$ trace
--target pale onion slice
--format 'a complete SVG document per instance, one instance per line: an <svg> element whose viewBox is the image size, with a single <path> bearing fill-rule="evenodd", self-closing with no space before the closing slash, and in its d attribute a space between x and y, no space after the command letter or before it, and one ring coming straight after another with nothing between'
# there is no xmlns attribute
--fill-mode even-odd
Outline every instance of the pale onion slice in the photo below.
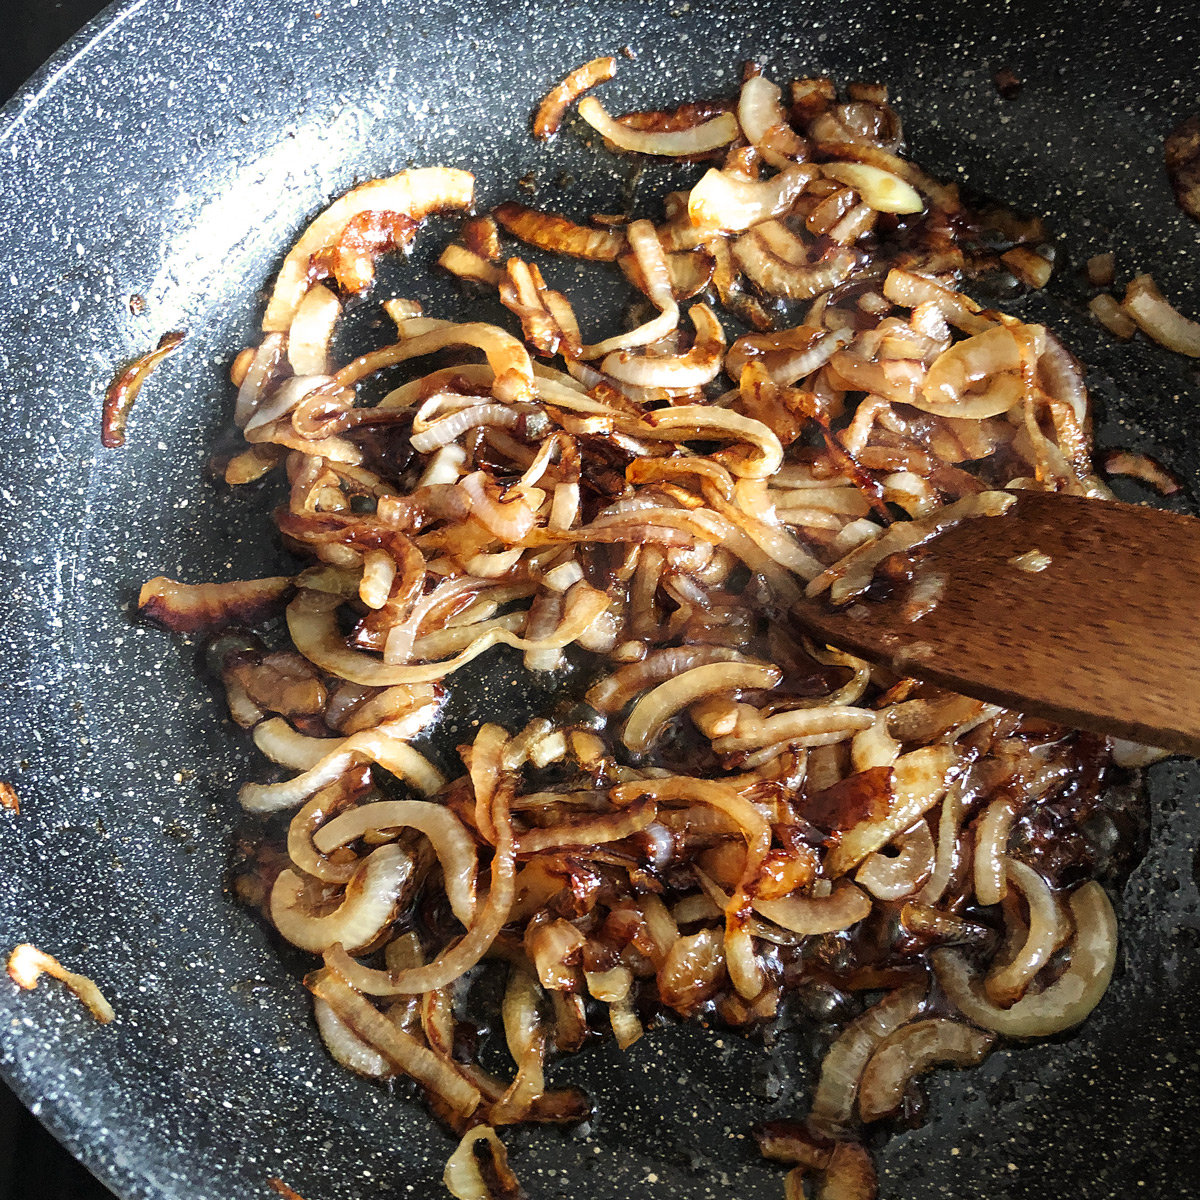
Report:
<svg viewBox="0 0 1200 1200"><path fill-rule="evenodd" d="M1183 316L1164 297L1149 274L1144 274L1135 278L1127 287L1123 304L1124 308L1146 335L1167 349L1192 357L1200 358L1200 324Z"/></svg>
<svg viewBox="0 0 1200 1200"><path fill-rule="evenodd" d="M752 180L711 168L691 190L688 201L688 215L692 225L713 232L738 232L746 230L761 222L786 213L809 182L817 176L818 169L810 165L792 164L770 180Z"/></svg>
<svg viewBox="0 0 1200 1200"><path fill-rule="evenodd" d="M266 391L267 386L285 352L286 340L284 333L276 332L267 335L257 348L239 388L235 403L234 423L239 428L244 428L259 406Z"/></svg>
<svg viewBox="0 0 1200 1200"><path fill-rule="evenodd" d="M733 113L727 112L691 128L682 130L654 132L637 130L612 118L597 99L586 95L578 104L579 115L605 138L623 150L658 156L688 156L705 153L719 148L735 140L739 134L738 122Z"/></svg>
<svg viewBox="0 0 1200 1200"><path fill-rule="evenodd" d="M115 1016L115 1012L94 981L86 976L69 971L55 958L29 943L22 943L14 948L7 961L7 973L16 985L25 990L32 990L37 987L41 975L45 973L60 981L82 1001L96 1019L103 1024L111 1022Z"/></svg>
<svg viewBox="0 0 1200 1200"><path fill-rule="evenodd" d="M480 1091L448 1063L411 1035L399 1028L335 972L326 969L313 972L304 982L312 994L326 1003L357 1037L374 1048L400 1070L442 1098L456 1114L466 1117L476 1110L481 1100Z"/></svg>
<svg viewBox="0 0 1200 1200"><path fill-rule="evenodd" d="M334 817L313 835L313 844L320 853L326 855L361 838L366 834L402 828L414 828L428 838L441 864L446 895L453 913L465 926L469 926L474 916L476 896L477 855L474 841L459 818L445 805L421 800L400 800L365 804Z"/></svg>
<svg viewBox="0 0 1200 1200"><path fill-rule="evenodd" d="M678 325L679 311L664 250L654 227L649 221L637 220L630 224L626 232L626 237L646 286L646 293L660 311L659 315L634 330L605 339L598 343L582 347L581 356L588 359L600 357L614 351L652 344L669 335Z"/></svg>
<svg viewBox="0 0 1200 1200"><path fill-rule="evenodd" d="M313 1000L315 1020L322 1040L332 1056L339 1064L358 1074L375 1079L386 1079L396 1074L397 1069L388 1059L355 1033L321 997L314 996Z"/></svg>
<svg viewBox="0 0 1200 1200"><path fill-rule="evenodd" d="M921 212L925 206L920 194L907 182L896 175L872 165L854 162L825 163L821 169L824 175L854 188L865 203L875 211L898 214L913 214Z"/></svg>
<svg viewBox="0 0 1200 1200"><path fill-rule="evenodd" d="M1117 955L1117 925L1112 906L1101 884L1090 880L1071 894L1068 901L1075 927L1069 966L1059 978L1037 994L1029 994L1006 1009L985 998L980 977L960 952L951 948L935 949L932 956L938 980L950 1001L972 1022L1008 1037L1026 1039L1046 1037L1070 1029L1082 1022L1101 1000L1111 978Z"/></svg>
<svg viewBox="0 0 1200 1200"><path fill-rule="evenodd" d="M1011 795L1002 795L989 804L976 828L974 863L974 885L977 903L984 906L996 905L1005 897L1007 889L1008 840L1018 813L1019 800Z"/></svg>
<svg viewBox="0 0 1200 1200"><path fill-rule="evenodd" d="M468 172L453 168L432 167L403 171L391 177L369 181L353 189L328 206L308 227L286 256L276 281L263 321L264 332L284 332L288 329L309 287L309 267L314 255L333 247L348 224L361 213L373 211L402 214L417 223L436 212L469 209L473 203L474 177Z"/></svg>
<svg viewBox="0 0 1200 1200"><path fill-rule="evenodd" d="M1066 928L1058 903L1046 880L1030 866L1016 858L1007 858L1007 876L1025 898L1029 916L1028 933L1011 962L993 965L985 981L985 993L994 1003L1004 1006L1019 1000L1034 977L1046 964L1065 940Z"/></svg>
<svg viewBox="0 0 1200 1200"><path fill-rule="evenodd" d="M309 290L300 303L292 320L288 335L287 352L290 365L297 376L325 375L328 371L330 343L341 312L341 304L335 295L322 284L316 284Z"/></svg>
<svg viewBox="0 0 1200 1200"><path fill-rule="evenodd" d="M707 304L693 305L688 314L696 333L694 346L683 355L636 355L626 351L617 351L604 357L601 369L611 377L637 386L682 388L699 387L713 380L721 371L726 343L724 331L719 321Z"/></svg>
<svg viewBox="0 0 1200 1200"><path fill-rule="evenodd" d="M806 153L806 144L791 127L781 101L781 88L763 75L755 75L743 81L737 112L739 123L746 138L764 160L774 166L785 169Z"/></svg>
<svg viewBox="0 0 1200 1200"><path fill-rule="evenodd" d="M775 899L753 898L752 903L755 911L777 925L792 932L806 936L814 936L843 930L868 917L872 907L870 899L863 891L848 880L842 879L835 884L830 895L824 897L791 895Z"/></svg>
<svg viewBox="0 0 1200 1200"><path fill-rule="evenodd" d="M694 667L660 684L641 698L631 713L621 736L626 747L636 754L645 752L674 716L700 699L717 693L727 694L746 689L772 689L782 680L782 673L777 667L749 663L719 662Z"/></svg>
<svg viewBox="0 0 1200 1200"><path fill-rule="evenodd" d="M297 770L306 771L317 765L325 757L341 748L345 739L337 738L311 737L298 733L283 717L273 717L257 724L252 732L256 747L273 762Z"/></svg>
<svg viewBox="0 0 1200 1200"><path fill-rule="evenodd" d="M935 859L935 844L927 821L923 819L895 840L900 849L899 855L890 858L876 851L865 859L856 872L855 879L878 900L895 901L912 895L932 873Z"/></svg>
<svg viewBox="0 0 1200 1200"><path fill-rule="evenodd" d="M995 1036L947 1018L929 1018L906 1025L892 1034L875 1050L862 1074L859 1090L859 1112L863 1122L873 1122L897 1110L902 1103L905 1090L914 1078L938 1065L977 1066L995 1044Z"/></svg>
<svg viewBox="0 0 1200 1200"><path fill-rule="evenodd" d="M550 635L537 641L522 638L504 628L491 627L455 657L432 664L389 664L362 652L347 649L338 627L336 613L341 598L310 592L301 593L288 609L288 626L294 643L299 651L319 668L343 679L369 686L427 683L439 680L499 643L521 650L561 649L582 636L609 606L608 596L582 581L573 586L566 594L562 621Z"/></svg>
<svg viewBox="0 0 1200 1200"><path fill-rule="evenodd" d="M1012 330L1006 326L998 326L953 345L937 357L930 366L921 389L910 401L914 406L937 415L977 420L1001 415L1020 402L1024 394L1024 386L1019 374L1022 363L1019 343Z"/></svg>
<svg viewBox="0 0 1200 1200"><path fill-rule="evenodd" d="M921 748L899 757L893 767L888 811L881 817L863 820L845 830L826 858L825 873L830 878L836 878L854 868L869 854L880 849L899 833L909 828L944 796L948 783L948 776L957 763L957 753L951 746L940 745Z"/></svg>
<svg viewBox="0 0 1200 1200"><path fill-rule="evenodd" d="M374 941L393 918L399 898L413 871L413 859L396 844L382 845L367 856L347 887L342 903L332 912L319 917L305 910L303 904L305 881L291 869L283 870L276 880L270 895L269 910L271 921L284 938L301 949L319 953L340 942L357 950Z"/></svg>
<svg viewBox="0 0 1200 1200"><path fill-rule="evenodd" d="M382 730L357 733L341 742L338 748L302 774L290 780L275 784L245 784L239 793L239 801L248 811L271 812L297 806L321 788L327 786L363 760L375 762L426 794L434 793L444 785L445 779L428 760L406 743L390 736Z"/></svg>
<svg viewBox="0 0 1200 1200"><path fill-rule="evenodd" d="M913 984L893 991L851 1023L829 1049L822 1063L820 1078L813 1097L810 1122L823 1131L837 1132L849 1126L853 1118L855 1100L862 1072L877 1046L887 1037L916 1016L924 1003L926 992L924 984Z"/></svg>

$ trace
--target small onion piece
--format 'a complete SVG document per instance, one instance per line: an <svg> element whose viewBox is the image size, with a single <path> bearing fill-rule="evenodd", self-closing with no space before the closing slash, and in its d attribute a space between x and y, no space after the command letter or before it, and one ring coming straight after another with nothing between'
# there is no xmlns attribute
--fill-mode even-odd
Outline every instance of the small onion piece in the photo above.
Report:
<svg viewBox="0 0 1200 1200"><path fill-rule="evenodd" d="M921 819L911 829L895 838L901 852L898 856L889 858L879 852L869 855L859 867L855 876L857 882L878 899L888 901L903 899L916 891L932 872L935 856L935 844L927 821Z"/></svg>
<svg viewBox="0 0 1200 1200"><path fill-rule="evenodd" d="M612 118L594 97L586 96L578 104L579 115L605 138L623 150L651 155L681 157L700 154L719 148L738 138L739 131L737 119L732 113L722 113L710 120L683 130L655 132L637 130Z"/></svg>
<svg viewBox="0 0 1200 1200"><path fill-rule="evenodd" d="M138 611L140 615L175 632L191 633L216 629L231 624L255 624L278 611L293 588L291 577L275 577L222 584L209 583L193 585L181 583L159 575L142 586L138 599Z"/></svg>
<svg viewBox="0 0 1200 1200"><path fill-rule="evenodd" d="M1122 306L1144 333L1153 340L1166 348L1189 357L1200 358L1200 324L1183 316L1164 297L1149 274L1142 274L1128 284Z"/></svg>
<svg viewBox="0 0 1200 1200"><path fill-rule="evenodd" d="M506 231L523 241L538 248L590 261L612 262L626 247L626 236L619 231L595 229L579 225L561 214L536 210L512 201L505 201L494 210L495 219Z"/></svg>
<svg viewBox="0 0 1200 1200"><path fill-rule="evenodd" d="M814 1195L814 1200L877 1200L877 1176L869 1150L853 1141L839 1141L832 1151L828 1165L821 1177Z"/></svg>
<svg viewBox="0 0 1200 1200"><path fill-rule="evenodd" d="M467 1132L447 1162L443 1176L444 1185L456 1200L519 1200L524 1196L516 1177L509 1168L506 1150L493 1128L480 1124ZM486 1159L486 1177L481 1162Z"/></svg>
<svg viewBox="0 0 1200 1200"><path fill-rule="evenodd" d="M186 335L186 331L173 331L163 335L155 349L140 356L117 376L106 390L101 427L101 444L107 448L120 448L124 446L126 426L130 413L143 385L153 371L167 356L181 345Z"/></svg>
<svg viewBox="0 0 1200 1200"><path fill-rule="evenodd" d="M547 140L557 133L567 108L584 93L599 84L612 78L616 71L616 60L610 56L596 58L574 69L544 97L536 112L533 122L533 134L538 139Z"/></svg>
<svg viewBox="0 0 1200 1200"><path fill-rule="evenodd" d="M82 1001L96 1019L103 1024L111 1022L115 1016L115 1012L94 981L88 977L69 971L55 958L29 943L22 943L14 948L7 960L7 973L16 985L25 990L35 990L42 974L47 974L60 981Z"/></svg>
<svg viewBox="0 0 1200 1200"><path fill-rule="evenodd" d="M1062 1032L1081 1023L1100 1001L1112 976L1117 954L1117 928L1112 906L1101 884L1090 880L1071 894L1068 901L1075 927L1069 966L1058 979L1037 994L1027 995L1006 1009L985 998L979 977L960 952L952 948L935 949L932 956L939 983L954 1006L973 1023L1008 1037L1020 1039L1041 1038Z"/></svg>
<svg viewBox="0 0 1200 1200"><path fill-rule="evenodd" d="M920 194L909 183L895 175L878 167L858 162L825 163L821 169L825 176L853 187L859 194L864 202L876 211L881 212L907 215L921 212L925 206Z"/></svg>
<svg viewBox="0 0 1200 1200"><path fill-rule="evenodd" d="M947 1018L929 1018L906 1025L886 1038L873 1053L861 1077L858 1106L862 1120L869 1123L888 1115L900 1108L905 1090L912 1079L937 1065L974 1066L981 1062L995 1042L995 1036Z"/></svg>

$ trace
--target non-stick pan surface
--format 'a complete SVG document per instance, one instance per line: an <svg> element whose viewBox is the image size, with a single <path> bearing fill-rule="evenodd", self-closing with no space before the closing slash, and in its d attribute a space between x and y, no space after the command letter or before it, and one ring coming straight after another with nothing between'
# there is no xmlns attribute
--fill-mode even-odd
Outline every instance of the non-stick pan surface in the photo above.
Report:
<svg viewBox="0 0 1200 1200"><path fill-rule="evenodd" d="M1121 271L1152 269L1165 291L1195 312L1199 230L1174 208L1161 166L1161 136L1196 106L1200 17L1193 5L781 3L524 2L496 10L417 0L139 0L113 7L7 107L0 133L0 370L5 408L0 470L4 727L0 772L22 795L23 815L0 814L0 948L29 939L97 978L120 1015L103 1029L57 986L26 994L0 983L0 1062L15 1088L74 1152L122 1196L214 1200L266 1196L266 1176L281 1176L308 1199L435 1196L451 1141L412 1100L351 1077L328 1060L314 1034L299 969L221 888L237 816L234 785L260 763L195 675L192 650L130 620L129 603L143 579L160 572L195 581L270 571L266 493L234 494L204 478L206 455L230 417L226 364L255 330L258 289L303 221L352 182L414 164L451 163L476 170L483 204L511 195L528 174L543 205L586 212L659 191L670 170L652 165L636 180L623 163L584 149L569 131L547 150L527 137L530 106L569 66L628 45L636 54L604 94L618 110L732 91L741 59L753 56L782 78L800 72L888 81L923 165L1049 217L1064 266L1029 315L1053 323L1089 365L1104 443L1154 451L1194 489L1198 471L1195 366L1142 344L1117 347L1087 319L1075 268L1091 253L1114 248ZM1152 770L1153 826L1147 851L1120 898L1122 965L1107 998L1082 1031L1054 1043L996 1053L980 1071L934 1077L928 1124L893 1138L881 1155L885 1198L1200 1195L1200 921L1195 873L1200 777L1192 763L1168 762ZM726 1031L682 1026L655 1032L624 1054L598 1044L561 1068L599 1103L590 1130L513 1132L513 1161L534 1198L745 1197L780 1194L779 1173L760 1164L746 1130L754 1120L803 1111L788 1095L807 1081L799 1056ZM190 337L142 394L124 452L101 451L97 436L100 395L113 367L177 327ZM427 282L420 248L413 269L396 265L391 282L454 316L470 310L454 292ZM478 676L474 713L512 713L510 680L500 665ZM990 79L1004 65L1026 82L1015 102L1001 100Z"/></svg>

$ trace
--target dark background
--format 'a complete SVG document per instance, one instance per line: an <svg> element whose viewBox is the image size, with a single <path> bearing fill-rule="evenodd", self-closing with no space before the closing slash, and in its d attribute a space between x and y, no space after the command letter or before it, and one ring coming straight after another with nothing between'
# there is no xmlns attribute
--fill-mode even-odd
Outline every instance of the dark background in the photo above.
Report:
<svg viewBox="0 0 1200 1200"><path fill-rule="evenodd" d="M0 1200L112 1200L112 1195L65 1151L0 1080ZM0 53L0 103L6 102L49 56L106 6L107 0L0 0L0 18L5 28L6 50Z"/></svg>

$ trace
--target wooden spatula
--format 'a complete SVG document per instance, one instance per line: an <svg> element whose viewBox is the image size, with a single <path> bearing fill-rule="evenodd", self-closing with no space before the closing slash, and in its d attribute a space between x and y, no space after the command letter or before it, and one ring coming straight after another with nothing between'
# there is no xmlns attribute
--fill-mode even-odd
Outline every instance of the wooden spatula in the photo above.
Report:
<svg viewBox="0 0 1200 1200"><path fill-rule="evenodd" d="M792 613L808 633L899 674L927 680L973 697L1077 727L1200 756L1200 519L1124 503L1025 491L1003 515L965 520L914 551L911 583L889 563L900 582L876 587L849 607L836 610L821 596L800 602ZM910 619L933 599L937 604L916 620Z"/></svg>

